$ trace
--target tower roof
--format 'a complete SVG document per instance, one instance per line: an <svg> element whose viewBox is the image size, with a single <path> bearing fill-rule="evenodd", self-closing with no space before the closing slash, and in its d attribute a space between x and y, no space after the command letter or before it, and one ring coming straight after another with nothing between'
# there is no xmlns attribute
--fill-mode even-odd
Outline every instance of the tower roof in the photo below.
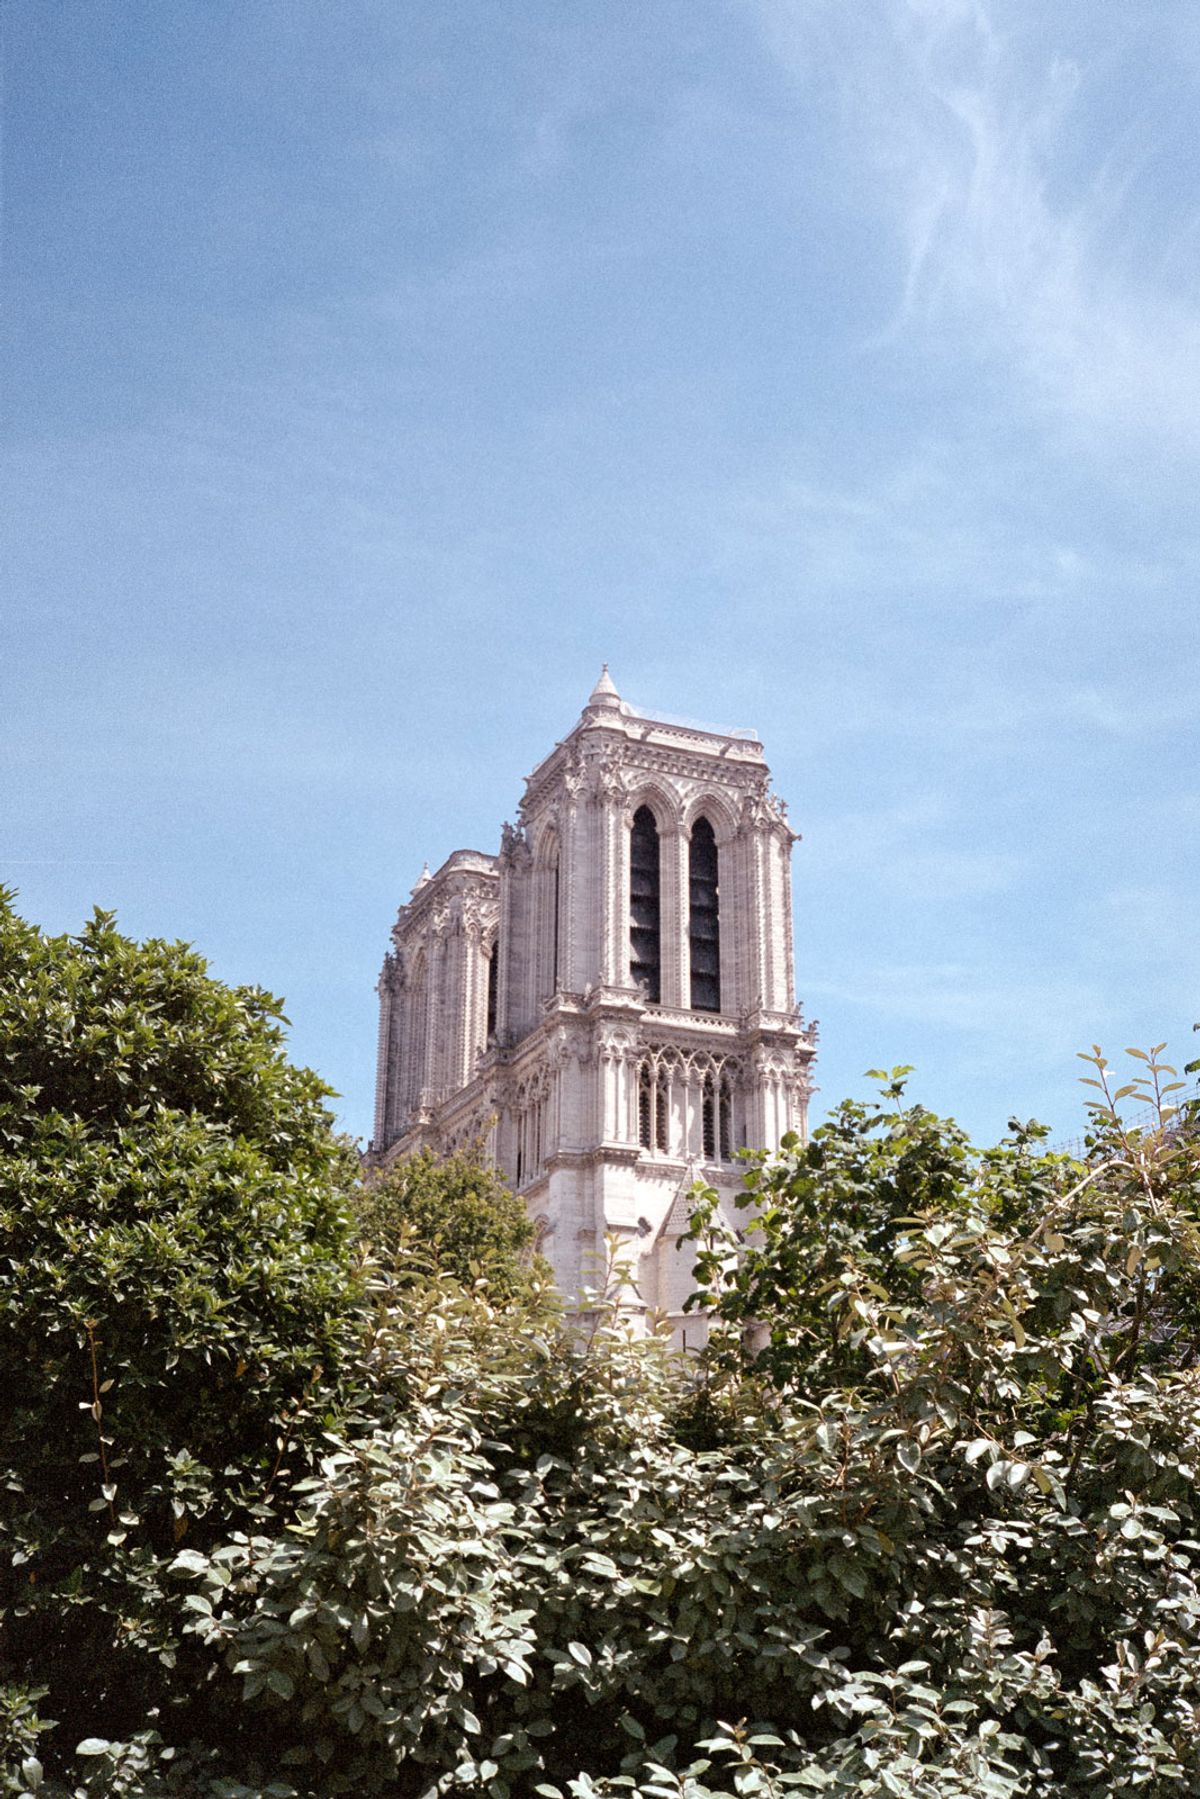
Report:
<svg viewBox="0 0 1200 1799"><path fill-rule="evenodd" d="M604 662L602 670L588 701L588 707L618 708L622 705L620 696L610 676L608 664Z"/></svg>

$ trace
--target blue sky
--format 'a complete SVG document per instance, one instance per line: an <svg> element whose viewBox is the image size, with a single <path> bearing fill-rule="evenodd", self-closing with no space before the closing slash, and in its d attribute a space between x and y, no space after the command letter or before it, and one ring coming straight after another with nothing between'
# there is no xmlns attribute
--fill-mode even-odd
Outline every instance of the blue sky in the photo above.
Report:
<svg viewBox="0 0 1200 1799"><path fill-rule="evenodd" d="M574 722L603 660L637 706L757 729L802 839L794 863L799 995L821 1024L820 1105L857 1089L867 1066L912 1061L919 1096L990 1140L1012 1112L1079 1129L1078 1049L1158 1042L1196 1054L1200 463L1200 11L1191 0L1097 8L1093 0L652 0L639 4L266 0L8 0L3 25L3 639L0 645L0 871L46 929L73 929L101 902L133 933L192 939L225 979L258 981L286 997L294 1051L338 1087L347 1128L369 1133L378 967L395 910L422 867L462 845L493 850L528 770Z"/></svg>

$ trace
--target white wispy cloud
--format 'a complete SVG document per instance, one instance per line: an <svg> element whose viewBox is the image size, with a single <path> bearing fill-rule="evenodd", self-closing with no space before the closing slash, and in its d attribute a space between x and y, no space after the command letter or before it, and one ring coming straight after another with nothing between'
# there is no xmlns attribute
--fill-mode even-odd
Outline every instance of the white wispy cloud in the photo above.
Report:
<svg viewBox="0 0 1200 1799"><path fill-rule="evenodd" d="M804 79L815 66L835 68L848 129L874 174L870 199L894 227L900 252L891 336L954 334L955 344L1006 362L1049 421L1125 458L1131 447L1153 444L1193 458L1200 455L1200 308L1196 296L1197 220L1176 203L1153 209L1143 205L1146 168L1154 162L1159 121L1148 112L1111 123L1107 142L1082 112L1103 102L1123 42L1131 55L1145 43L1145 20L1132 9L1098 23L1072 21L1071 10L1019 4L1001 11L978 0L898 0L868 11L829 1L764 0L759 11L777 55Z"/></svg>

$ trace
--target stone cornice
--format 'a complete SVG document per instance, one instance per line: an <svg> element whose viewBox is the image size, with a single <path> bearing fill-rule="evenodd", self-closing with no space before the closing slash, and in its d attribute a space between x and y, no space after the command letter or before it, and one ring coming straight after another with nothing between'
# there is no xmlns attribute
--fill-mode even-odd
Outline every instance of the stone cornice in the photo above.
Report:
<svg viewBox="0 0 1200 1799"><path fill-rule="evenodd" d="M494 908L498 900L499 874L497 858L471 851L457 851L428 879L417 889L410 901L400 907L392 933L392 942L398 945L417 934L440 916L444 921L457 902L458 907Z"/></svg>
<svg viewBox="0 0 1200 1799"><path fill-rule="evenodd" d="M770 773L757 740L608 712L586 717L528 776L520 811L526 816L535 813L559 784L589 764L603 768L618 764L625 775L661 774L745 792L764 791Z"/></svg>

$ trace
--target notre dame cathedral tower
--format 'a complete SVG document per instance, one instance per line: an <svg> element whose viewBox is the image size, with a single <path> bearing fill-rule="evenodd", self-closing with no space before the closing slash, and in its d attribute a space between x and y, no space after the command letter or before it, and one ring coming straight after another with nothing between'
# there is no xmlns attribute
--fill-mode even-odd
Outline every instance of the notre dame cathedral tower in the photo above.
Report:
<svg viewBox="0 0 1200 1799"><path fill-rule="evenodd" d="M728 1195L740 1186L737 1149L775 1147L787 1131L804 1132L815 1036L796 1006L790 880L791 832L783 805L772 795L761 745L748 734L726 734L655 719L622 702L605 668L576 726L528 778L517 826L504 825L499 856L456 850L433 876L425 872L400 910L379 984L381 1008L373 1161L377 1166L424 1146L446 1151L480 1138L539 1226L540 1246L566 1294L598 1281L606 1235L615 1233L636 1270L636 1303L669 1316L680 1339L701 1327L682 1313L692 1262L679 1248L692 1184L700 1178Z"/></svg>

